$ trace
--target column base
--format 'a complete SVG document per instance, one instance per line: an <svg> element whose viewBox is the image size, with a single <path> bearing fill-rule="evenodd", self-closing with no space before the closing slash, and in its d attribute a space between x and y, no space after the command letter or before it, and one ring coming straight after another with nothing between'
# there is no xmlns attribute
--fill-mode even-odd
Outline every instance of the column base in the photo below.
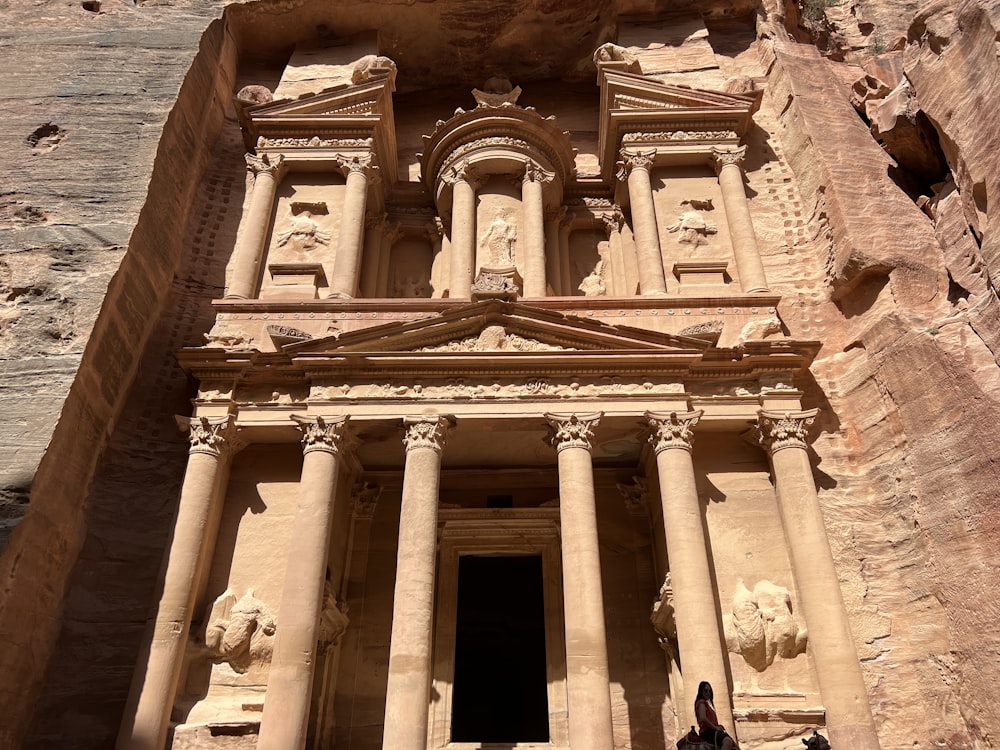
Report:
<svg viewBox="0 0 1000 750"><path fill-rule="evenodd" d="M351 300L356 298L354 296L343 292L334 292L327 295L325 299L332 299Z"/></svg>

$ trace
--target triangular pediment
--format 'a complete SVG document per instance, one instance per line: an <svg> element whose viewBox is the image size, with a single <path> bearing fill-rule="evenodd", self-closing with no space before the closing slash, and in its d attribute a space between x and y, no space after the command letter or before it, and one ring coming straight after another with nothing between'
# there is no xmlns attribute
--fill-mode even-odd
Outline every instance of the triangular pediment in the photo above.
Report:
<svg viewBox="0 0 1000 750"><path fill-rule="evenodd" d="M690 161L693 155L710 153L712 145L732 147L741 141L750 125L752 115L758 104L757 96L726 93L665 84L638 74L609 70L601 70L601 115L599 136L602 170L602 176L610 180L622 146L629 144L647 144L662 151L664 155L675 152Z"/></svg>
<svg viewBox="0 0 1000 750"><path fill-rule="evenodd" d="M385 79L357 85L345 85L316 94L310 94L294 100L281 100L259 105L248 109L247 114L254 123L278 120L298 120L302 118L335 118L347 115L377 115L386 114L387 108L391 110L391 93Z"/></svg>
<svg viewBox="0 0 1000 750"><path fill-rule="evenodd" d="M707 341L608 324L517 303L487 301L472 304L423 320L387 324L326 338L287 345L282 350L291 356L327 353L334 356L349 353L410 353L417 357L444 355L455 356L489 354L509 355L550 353L571 356L577 352L587 353L633 351L662 352L697 355L710 346Z"/></svg>

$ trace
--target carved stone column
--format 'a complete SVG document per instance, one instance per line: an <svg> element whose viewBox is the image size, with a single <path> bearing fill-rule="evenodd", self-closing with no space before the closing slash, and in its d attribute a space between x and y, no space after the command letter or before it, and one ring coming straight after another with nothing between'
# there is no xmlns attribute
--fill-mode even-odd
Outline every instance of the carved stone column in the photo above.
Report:
<svg viewBox="0 0 1000 750"><path fill-rule="evenodd" d="M640 281L639 282L641 295L662 295L666 293L666 288L650 175L656 151L644 152L629 152L622 150L618 179L627 179L633 226L637 250Z"/></svg>
<svg viewBox="0 0 1000 750"><path fill-rule="evenodd" d="M360 272L360 295L365 298L373 298L378 296L378 281L379 269L384 265L388 265L389 259L382 256L382 235L386 226L386 215L368 214L365 221L364 248Z"/></svg>
<svg viewBox="0 0 1000 750"><path fill-rule="evenodd" d="M374 175L376 168L372 164L372 154L339 157L340 168L346 177L346 189L340 222L337 252L335 258L333 276L328 297L349 299L354 297L358 286L369 177Z"/></svg>
<svg viewBox="0 0 1000 750"><path fill-rule="evenodd" d="M449 421L440 417L404 419L406 456L404 471L398 545L383 743L383 750L426 750L430 696L431 654L437 527L437 512L442 448Z"/></svg>
<svg viewBox="0 0 1000 750"><path fill-rule="evenodd" d="M610 268L610 275L609 294L619 296L628 294L626 282L626 272L620 232L622 215L616 212L611 214L606 214L601 217L608 240L609 248L608 256Z"/></svg>
<svg viewBox="0 0 1000 750"><path fill-rule="evenodd" d="M402 235L402 228L399 222L393 221L387 221L382 228L380 248L380 256L381 260L379 264L376 296L385 298L390 296L389 281L389 275L392 259L392 248Z"/></svg>
<svg viewBox="0 0 1000 750"><path fill-rule="evenodd" d="M780 517L785 533L799 600L809 633L808 649L815 666L822 700L826 710L826 722L831 746L877 750L879 743L871 713L867 690L860 667L819 502L807 449L807 432L818 411L776 412L762 410L758 414L759 439L770 455Z"/></svg>
<svg viewBox="0 0 1000 750"><path fill-rule="evenodd" d="M466 162L452 170L451 174L446 178L453 185L453 198L451 222L451 251L449 297L455 299L470 299L475 263L476 237L476 190L478 186L478 180L474 171Z"/></svg>
<svg viewBox="0 0 1000 750"><path fill-rule="evenodd" d="M685 413L645 413L651 432L649 439L656 456L671 582L673 590L676 631L685 683L696 684L704 679L712 683L715 695L714 703L721 724L735 736L732 706L725 665L726 648L716 609L716 597L706 550L705 533L692 460L693 429L704 412L697 411ZM691 701L684 701L682 726L696 724Z"/></svg>
<svg viewBox="0 0 1000 750"><path fill-rule="evenodd" d="M330 418L292 416L303 434L303 460L298 503L284 580L273 655L271 662L257 748L261 750L302 750L306 743L311 692L317 654L318 623L323 604L329 541L341 453L347 430L348 417Z"/></svg>
<svg viewBox="0 0 1000 750"><path fill-rule="evenodd" d="M569 252L570 236L574 219L572 213L566 212L560 217L559 228L559 242L558 251L560 260L562 293L565 296L573 296L575 292L572 282L572 266Z"/></svg>
<svg viewBox="0 0 1000 750"><path fill-rule="evenodd" d="M545 252L547 285L551 287L554 295L558 297L567 293L562 289L562 256L560 244L560 223L566 212L565 207L545 210L545 242L546 248Z"/></svg>
<svg viewBox="0 0 1000 750"><path fill-rule="evenodd" d="M601 414L569 415L546 414L552 433L550 441L557 451L559 482L566 646L566 666L569 721L569 745L575 750L608 750L614 746L609 685L609 675L592 461L590 452L593 433L599 422Z"/></svg>
<svg viewBox="0 0 1000 750"><path fill-rule="evenodd" d="M524 226L524 297L535 298L546 296L546 264L543 183L552 181L554 175L544 170L534 163L527 163L522 183L522 202Z"/></svg>
<svg viewBox="0 0 1000 750"><path fill-rule="evenodd" d="M183 658L196 597L196 584L202 551L214 506L221 494L218 481L236 448L233 417L229 415L219 418L195 418L177 417L178 424L189 431L190 449L173 536L168 553L165 577L147 660L139 665L133 679L129 702L116 747L120 750L162 750L165 744L171 712L183 665Z"/></svg>
<svg viewBox="0 0 1000 750"><path fill-rule="evenodd" d="M746 146L737 149L729 150L713 148L713 159L718 175L733 246L734 257L743 291L747 293L769 291L750 214L743 181L743 172L741 167L746 151Z"/></svg>
<svg viewBox="0 0 1000 750"><path fill-rule="evenodd" d="M260 269L274 206L277 185L284 171L284 161L281 155L274 156L245 154L248 169L254 176L253 188L247 213L237 239L233 255L233 269L226 298L249 299L255 296Z"/></svg>

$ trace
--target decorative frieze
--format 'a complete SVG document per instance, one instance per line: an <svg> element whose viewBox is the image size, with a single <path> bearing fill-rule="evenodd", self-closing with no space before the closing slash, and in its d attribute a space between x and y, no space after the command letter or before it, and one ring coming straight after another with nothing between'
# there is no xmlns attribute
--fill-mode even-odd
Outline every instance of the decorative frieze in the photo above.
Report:
<svg viewBox="0 0 1000 750"><path fill-rule="evenodd" d="M323 138L315 135L311 137L294 137L272 138L260 136L256 144L258 149L270 148L371 148L374 143L374 138Z"/></svg>
<svg viewBox="0 0 1000 750"><path fill-rule="evenodd" d="M738 138L737 132L730 130L676 130L678 131L638 132L625 133L621 139L623 144L638 143L670 142L707 141L733 140Z"/></svg>
<svg viewBox="0 0 1000 750"><path fill-rule="evenodd" d="M758 412L758 421L756 426L761 445L772 454L780 450L791 447L806 449L809 428L814 422L819 410L815 409L806 411L775 412L762 410Z"/></svg>
<svg viewBox="0 0 1000 750"><path fill-rule="evenodd" d="M647 412L646 417L651 433L648 439L657 454L668 449L682 449L690 452L693 444L693 431L704 412L699 410L694 412L680 413L675 412L665 413Z"/></svg>

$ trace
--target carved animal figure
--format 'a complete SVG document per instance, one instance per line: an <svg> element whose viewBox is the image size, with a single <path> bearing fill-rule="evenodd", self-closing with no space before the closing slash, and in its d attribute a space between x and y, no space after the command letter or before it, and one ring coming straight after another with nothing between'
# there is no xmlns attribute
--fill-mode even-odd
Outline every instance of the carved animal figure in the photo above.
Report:
<svg viewBox="0 0 1000 750"><path fill-rule="evenodd" d="M271 641L276 629L275 621L262 602L255 598L252 589L238 600L233 592L228 590L216 600L205 636L206 645L215 659L228 662L235 672L246 673L254 663L260 664L269 660L271 653Z"/></svg>
<svg viewBox="0 0 1000 750"><path fill-rule="evenodd" d="M830 745L828 739L819 734L817 730L814 730L812 735L808 740L804 739L801 740L804 745L810 750L830 750Z"/></svg>
<svg viewBox="0 0 1000 750"><path fill-rule="evenodd" d="M716 225L707 223L700 212L693 210L682 212L676 223L667 228L670 233L679 233L678 242L684 244L689 244L696 248L707 241L706 237L717 233L718 229Z"/></svg>
<svg viewBox="0 0 1000 750"><path fill-rule="evenodd" d="M740 653L751 667L760 672L772 664L776 657L793 658L805 650L807 636L792 616L790 595L787 589L767 581L758 582L751 593L740 579L733 597L732 614L724 617L727 645L731 652Z"/></svg>

